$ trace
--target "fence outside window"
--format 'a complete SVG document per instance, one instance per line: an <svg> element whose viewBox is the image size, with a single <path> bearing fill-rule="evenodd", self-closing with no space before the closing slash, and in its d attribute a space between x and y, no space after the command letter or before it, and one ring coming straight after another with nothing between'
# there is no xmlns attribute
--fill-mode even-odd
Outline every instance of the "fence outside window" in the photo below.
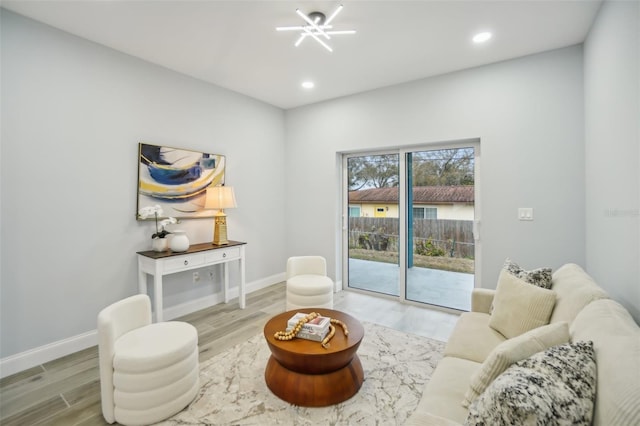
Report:
<svg viewBox="0 0 640 426"><path fill-rule="evenodd" d="M473 221L458 220L414 219L413 224L413 246L415 254L421 252L459 258L474 259ZM370 250L398 252L398 240L399 218L349 217L349 249L357 248Z"/></svg>

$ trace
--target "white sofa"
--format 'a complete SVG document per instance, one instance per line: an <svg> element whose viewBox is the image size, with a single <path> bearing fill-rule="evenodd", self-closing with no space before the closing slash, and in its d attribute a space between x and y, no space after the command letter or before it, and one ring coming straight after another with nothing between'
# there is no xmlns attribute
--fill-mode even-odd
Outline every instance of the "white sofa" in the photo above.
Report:
<svg viewBox="0 0 640 426"><path fill-rule="evenodd" d="M628 312L618 303L610 298L577 264L566 264L553 273L551 290L555 291L556 299L549 323L568 322L570 342L592 341L596 360L596 391L592 422L596 426L640 425L640 329ZM446 346L443 359L439 362L430 380L426 385L419 405L406 424L411 425L457 425L464 424L469 412L462 404L472 379L494 348L507 339L488 325L491 318L490 311L496 290L474 289L471 311L461 315Z"/></svg>

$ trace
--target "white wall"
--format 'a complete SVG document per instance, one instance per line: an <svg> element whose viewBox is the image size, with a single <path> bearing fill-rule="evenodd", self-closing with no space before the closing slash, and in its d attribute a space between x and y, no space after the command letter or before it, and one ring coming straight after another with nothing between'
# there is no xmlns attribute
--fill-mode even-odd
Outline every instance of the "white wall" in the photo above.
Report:
<svg viewBox="0 0 640 426"><path fill-rule="evenodd" d="M284 243L278 244L285 231L283 215L284 195L284 113L280 109L145 62L2 10L1 33L2 42L1 239L1 358L95 330L97 312L110 303L137 292L137 267L135 251L150 249L151 223L135 221L138 141L144 141L227 155L227 184L234 186L239 207L228 211L229 238L247 242L247 280L249 284L282 274L285 265ZM189 276L174 275L165 281L167 307L197 299L219 289L221 282L193 285ZM212 219L188 220L182 225L193 243L211 241Z"/></svg>
<svg viewBox="0 0 640 426"><path fill-rule="evenodd" d="M588 272L607 290L612 297L619 301L640 321L640 57L640 3L623 1L605 1L585 43L584 67L585 71L585 88L586 206L586 264Z"/></svg>
<svg viewBox="0 0 640 426"><path fill-rule="evenodd" d="M290 229L286 255L316 253L328 258L330 271L336 271L337 234L336 213L339 208L336 192L336 153L349 151L472 138L480 138L481 147L482 287L494 288L499 270L507 256L527 267L549 266L556 268L567 262L585 263L584 173L582 47L575 46L374 91L286 111L287 170L287 222ZM534 207L535 221L527 222L517 221L517 207Z"/></svg>

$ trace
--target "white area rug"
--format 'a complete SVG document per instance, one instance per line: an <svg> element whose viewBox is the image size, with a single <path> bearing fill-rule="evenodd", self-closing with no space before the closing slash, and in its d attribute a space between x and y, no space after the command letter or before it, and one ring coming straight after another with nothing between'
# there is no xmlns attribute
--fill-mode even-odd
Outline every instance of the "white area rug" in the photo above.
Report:
<svg viewBox="0 0 640 426"><path fill-rule="evenodd" d="M294 406L273 395L264 382L264 371L270 352L262 333L207 361L201 365L201 389L195 400L184 410L173 417L159 424L164 426L185 425L368 425L402 425L416 408L425 384L428 380L444 349L444 343L415 335L404 333L381 326L364 322L365 335L357 353L363 365L365 380L357 395L344 402L330 407L314 408Z"/></svg>

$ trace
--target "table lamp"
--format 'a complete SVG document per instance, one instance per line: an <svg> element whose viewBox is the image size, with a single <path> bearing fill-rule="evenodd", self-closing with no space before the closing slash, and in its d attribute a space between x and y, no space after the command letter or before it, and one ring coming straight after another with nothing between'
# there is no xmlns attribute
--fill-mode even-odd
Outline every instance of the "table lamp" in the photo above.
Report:
<svg viewBox="0 0 640 426"><path fill-rule="evenodd" d="M231 208L236 208L237 206L233 188L228 186L216 186L207 188L206 193L206 197L204 209L218 210L215 216L214 221L213 244L218 245L224 245L229 244L227 237L226 213L224 213L224 209Z"/></svg>

